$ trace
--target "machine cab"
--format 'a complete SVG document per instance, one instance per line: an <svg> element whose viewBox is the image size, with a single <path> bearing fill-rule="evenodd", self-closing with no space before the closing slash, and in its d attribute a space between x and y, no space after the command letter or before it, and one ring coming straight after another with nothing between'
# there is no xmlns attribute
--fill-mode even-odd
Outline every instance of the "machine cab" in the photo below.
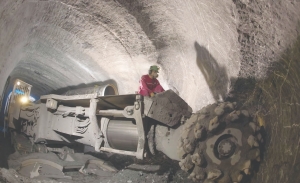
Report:
<svg viewBox="0 0 300 183"><path fill-rule="evenodd" d="M7 103L5 107L5 115L7 120L9 121L8 126L8 127L13 128L15 128L15 124L13 123L14 119L19 119L20 110L22 105L26 105L30 103L30 94L32 86L32 85L29 84L21 80L17 79L14 83L13 89L11 93L8 98Z"/></svg>

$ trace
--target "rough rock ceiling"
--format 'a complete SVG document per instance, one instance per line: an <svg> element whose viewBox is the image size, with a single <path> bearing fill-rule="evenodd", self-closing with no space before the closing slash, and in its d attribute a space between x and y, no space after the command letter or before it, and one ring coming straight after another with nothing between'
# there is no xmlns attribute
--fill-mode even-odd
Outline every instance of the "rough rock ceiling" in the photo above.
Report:
<svg viewBox="0 0 300 183"><path fill-rule="evenodd" d="M130 1L1 1L1 41L1 62L2 66L1 73L1 90L7 76L11 74L13 78L22 78L34 86L35 95L40 95L64 87L113 80L117 83L121 94L134 93L137 89L140 76L147 73L148 67L152 64L158 64L163 68L159 79L166 89L171 88L177 90L190 104L195 109L212 102L214 98L207 85L216 84L219 73L214 73L217 77L211 78L211 83L207 84L201 71L199 58L214 62L206 66L206 72L210 72L211 67L224 67L225 80L222 84L220 95L224 95L227 90L228 78L237 76L240 65L238 39L236 28L235 5L230 1L219 2L215 1L203 3L195 0L187 1L177 1L163 1L159 2L143 1L136 2Z"/></svg>
<svg viewBox="0 0 300 183"><path fill-rule="evenodd" d="M121 94L134 93L137 89L140 76L146 73L148 68L151 64L158 64L163 68L159 78L164 88L177 90L182 97L196 110L225 96L230 86L230 82L236 79L240 71L240 65L246 66L242 75L255 77L256 73L247 72L248 62L253 62L256 66L259 60L251 60L246 63L240 61L247 61L247 56L242 52L251 40L244 40L245 44L241 44L244 38L264 36L269 35L277 37L269 43L281 41L281 47L290 44L291 39L280 40L295 35L296 22L299 17L297 10L298 2L286 1L279 3L292 19L284 19L279 13L277 18L272 13L279 5L275 3L264 2L252 7L253 2L243 1L206 1L190 0L186 1L178 0L154 1L144 0L140 1L124 0L111 1L97 0L92 1L84 0L55 0L43 1L33 0L23 1L19 0L13 1L1 0L0 5L0 52L1 58L0 79L0 90L2 91L7 77L10 75L14 78L21 78L34 86L33 93L38 96L64 87L108 81L116 82ZM250 18L262 14L267 24L255 25ZM254 35L250 33L253 29L268 26L270 33L259 33ZM282 30L278 35L272 32L278 29ZM242 10L251 9L243 16ZM267 14L262 13L262 7L266 9ZM283 27L283 22L290 26ZM266 58L259 56L260 60ZM256 54L255 49L251 51Z"/></svg>

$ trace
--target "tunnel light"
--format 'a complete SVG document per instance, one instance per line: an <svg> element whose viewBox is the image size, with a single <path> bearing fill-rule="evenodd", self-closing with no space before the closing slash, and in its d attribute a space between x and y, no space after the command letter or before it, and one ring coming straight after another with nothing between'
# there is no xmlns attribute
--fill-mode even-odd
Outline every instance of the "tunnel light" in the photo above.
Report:
<svg viewBox="0 0 300 183"><path fill-rule="evenodd" d="M23 97L22 96L20 100L22 104L24 104L28 103L28 97L24 96Z"/></svg>
<svg viewBox="0 0 300 183"><path fill-rule="evenodd" d="M20 82L18 80L17 85L20 85Z"/></svg>

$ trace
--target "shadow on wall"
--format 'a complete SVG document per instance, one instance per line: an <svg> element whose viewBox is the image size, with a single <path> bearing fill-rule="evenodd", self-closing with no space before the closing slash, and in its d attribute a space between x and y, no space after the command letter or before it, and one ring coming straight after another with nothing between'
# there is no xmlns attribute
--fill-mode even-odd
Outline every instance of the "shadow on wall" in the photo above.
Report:
<svg viewBox="0 0 300 183"><path fill-rule="evenodd" d="M196 42L194 44L196 50L197 56L196 61L197 65L202 73L204 77L215 100L216 101L222 101L226 98L225 97L228 92L228 88L230 84L230 81L227 74L226 67L219 66L217 62L214 58L205 47L201 46Z"/></svg>

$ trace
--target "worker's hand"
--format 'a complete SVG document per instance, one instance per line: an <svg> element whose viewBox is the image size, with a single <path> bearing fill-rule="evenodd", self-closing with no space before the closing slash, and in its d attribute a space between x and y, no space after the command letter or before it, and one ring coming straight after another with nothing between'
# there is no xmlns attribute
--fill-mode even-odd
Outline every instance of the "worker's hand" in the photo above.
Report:
<svg viewBox="0 0 300 183"><path fill-rule="evenodd" d="M153 97L156 95L152 92L151 94L150 92L150 96Z"/></svg>

